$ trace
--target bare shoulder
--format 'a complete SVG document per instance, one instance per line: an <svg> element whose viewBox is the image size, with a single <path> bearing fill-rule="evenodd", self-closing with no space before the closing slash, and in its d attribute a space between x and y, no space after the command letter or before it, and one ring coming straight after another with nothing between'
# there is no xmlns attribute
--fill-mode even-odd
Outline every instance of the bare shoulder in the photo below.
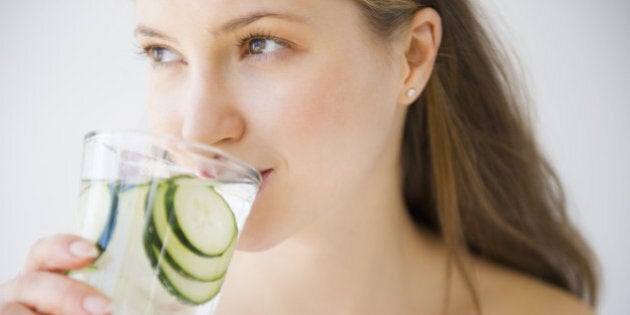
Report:
<svg viewBox="0 0 630 315"><path fill-rule="evenodd" d="M593 310L573 295L566 291L527 275L484 261L479 261L476 265L478 286L484 314L490 315L499 314L523 314L588 315L594 314Z"/></svg>

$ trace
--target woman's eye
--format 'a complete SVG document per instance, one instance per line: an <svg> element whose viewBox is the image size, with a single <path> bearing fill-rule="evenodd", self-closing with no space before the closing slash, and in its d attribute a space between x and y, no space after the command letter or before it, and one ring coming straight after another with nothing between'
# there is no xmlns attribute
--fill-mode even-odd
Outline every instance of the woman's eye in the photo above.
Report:
<svg viewBox="0 0 630 315"><path fill-rule="evenodd" d="M180 58L178 54L167 48L158 46L150 46L145 49L147 56L155 63L169 63L178 61Z"/></svg>
<svg viewBox="0 0 630 315"><path fill-rule="evenodd" d="M285 47L287 46L287 44L279 41L272 38L251 38L247 44L248 46L248 53L252 55L256 55L270 53Z"/></svg>

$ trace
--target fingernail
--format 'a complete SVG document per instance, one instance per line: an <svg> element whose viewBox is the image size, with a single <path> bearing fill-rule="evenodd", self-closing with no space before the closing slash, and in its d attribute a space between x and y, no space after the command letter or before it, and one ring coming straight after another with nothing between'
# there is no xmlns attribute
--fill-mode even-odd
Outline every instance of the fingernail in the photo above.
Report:
<svg viewBox="0 0 630 315"><path fill-rule="evenodd" d="M105 298L98 296L87 296L83 301L83 308L92 314L108 314L111 310L111 304L109 300Z"/></svg>
<svg viewBox="0 0 630 315"><path fill-rule="evenodd" d="M71 243L69 249L70 253L77 257L84 258L94 258L98 256L98 251L96 247L92 244L82 240L78 240Z"/></svg>

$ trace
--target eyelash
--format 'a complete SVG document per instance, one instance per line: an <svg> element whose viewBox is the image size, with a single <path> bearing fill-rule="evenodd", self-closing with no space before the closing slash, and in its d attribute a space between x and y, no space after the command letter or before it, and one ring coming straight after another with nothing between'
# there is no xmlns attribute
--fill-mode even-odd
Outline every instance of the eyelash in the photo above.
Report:
<svg viewBox="0 0 630 315"><path fill-rule="evenodd" d="M249 55L252 58L269 58L268 54L263 54L257 55L253 54L249 54L249 45L252 40L260 39L263 40L273 40L284 47L288 48L292 47L291 43L285 40L281 39L263 31L254 31L256 32L251 32L246 35L238 38L236 46L241 53L239 57L243 59ZM157 44L149 44L142 46L138 46L137 54L142 57L150 59L152 67L162 67L167 66L171 63L157 62L152 60L151 55L152 50L157 49L167 49L171 50L173 49Z"/></svg>
<svg viewBox="0 0 630 315"><path fill-rule="evenodd" d="M170 63L159 62L155 62L151 57L151 51L155 49L164 49L173 50L163 45L155 44L148 44L146 45L140 45L137 47L137 51L136 53L142 58L144 58L149 59L151 66L155 68L170 66Z"/></svg>
<svg viewBox="0 0 630 315"><path fill-rule="evenodd" d="M279 38L263 31L255 31L241 37L237 43L238 50L242 52L242 58L249 53L249 45L251 41L257 39L268 40L272 40L285 47L291 48L291 44L287 41ZM251 55L254 57L263 57L259 56Z"/></svg>

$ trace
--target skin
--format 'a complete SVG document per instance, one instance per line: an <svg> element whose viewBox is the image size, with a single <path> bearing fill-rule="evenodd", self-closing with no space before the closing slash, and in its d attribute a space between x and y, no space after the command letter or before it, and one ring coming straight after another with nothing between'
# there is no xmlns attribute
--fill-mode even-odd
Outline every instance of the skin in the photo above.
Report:
<svg viewBox="0 0 630 315"><path fill-rule="evenodd" d="M223 291L219 314L442 314L446 311L455 314L473 314L474 306L459 275L453 275L447 304L446 251L440 239L416 226L408 216L402 199L400 153L403 122L408 107L420 93L408 96L410 87L420 92L428 81L441 40L441 19L431 8L419 11L409 25L387 44L370 32L354 2L334 0L254 0L174 1L138 0L137 5L137 40L147 49L150 60L149 108L151 129L211 145L242 158L267 175L239 243L241 251L235 254ZM59 272L87 265L95 252L76 236L61 235L47 238L34 245L21 275L0 287L0 314L88 314L85 304L97 305L94 298L102 296L92 289L62 276ZM484 311L490 314L590 314L589 310L569 295L530 278L470 256L470 268L478 286ZM240 19L265 12L274 14L251 19ZM263 41L266 46L262 51L252 48ZM238 43L254 33L258 37L246 39L242 48Z"/></svg>
<svg viewBox="0 0 630 315"><path fill-rule="evenodd" d="M241 248L248 250L267 249L315 224L314 234L321 235L325 227L331 232L347 229L359 215L351 210L377 212L375 204L386 205L395 204L400 212L401 199L397 179L399 142L406 106L399 106L396 101L399 93L402 69L392 71L382 52L373 48L368 34L360 30L358 11L350 1L337 4L338 10L332 10L328 1L251 1L251 5L236 6L228 1L196 1L198 6L193 12L189 3L137 1L138 24L149 27L176 40L165 40L139 34L138 39L141 45L162 45L178 55L171 58L177 61L151 71L149 91L150 122L153 129L215 146L245 159L260 170L273 169L258 199L242 238ZM271 35L291 43L291 47L284 47L259 55L250 55L235 47L241 37L258 32ZM255 11L289 12L297 18L266 17L230 32L216 34L224 23ZM343 21L342 26L332 29L328 21ZM373 193L376 198L360 198L367 193ZM336 174L332 181L330 174Z"/></svg>

